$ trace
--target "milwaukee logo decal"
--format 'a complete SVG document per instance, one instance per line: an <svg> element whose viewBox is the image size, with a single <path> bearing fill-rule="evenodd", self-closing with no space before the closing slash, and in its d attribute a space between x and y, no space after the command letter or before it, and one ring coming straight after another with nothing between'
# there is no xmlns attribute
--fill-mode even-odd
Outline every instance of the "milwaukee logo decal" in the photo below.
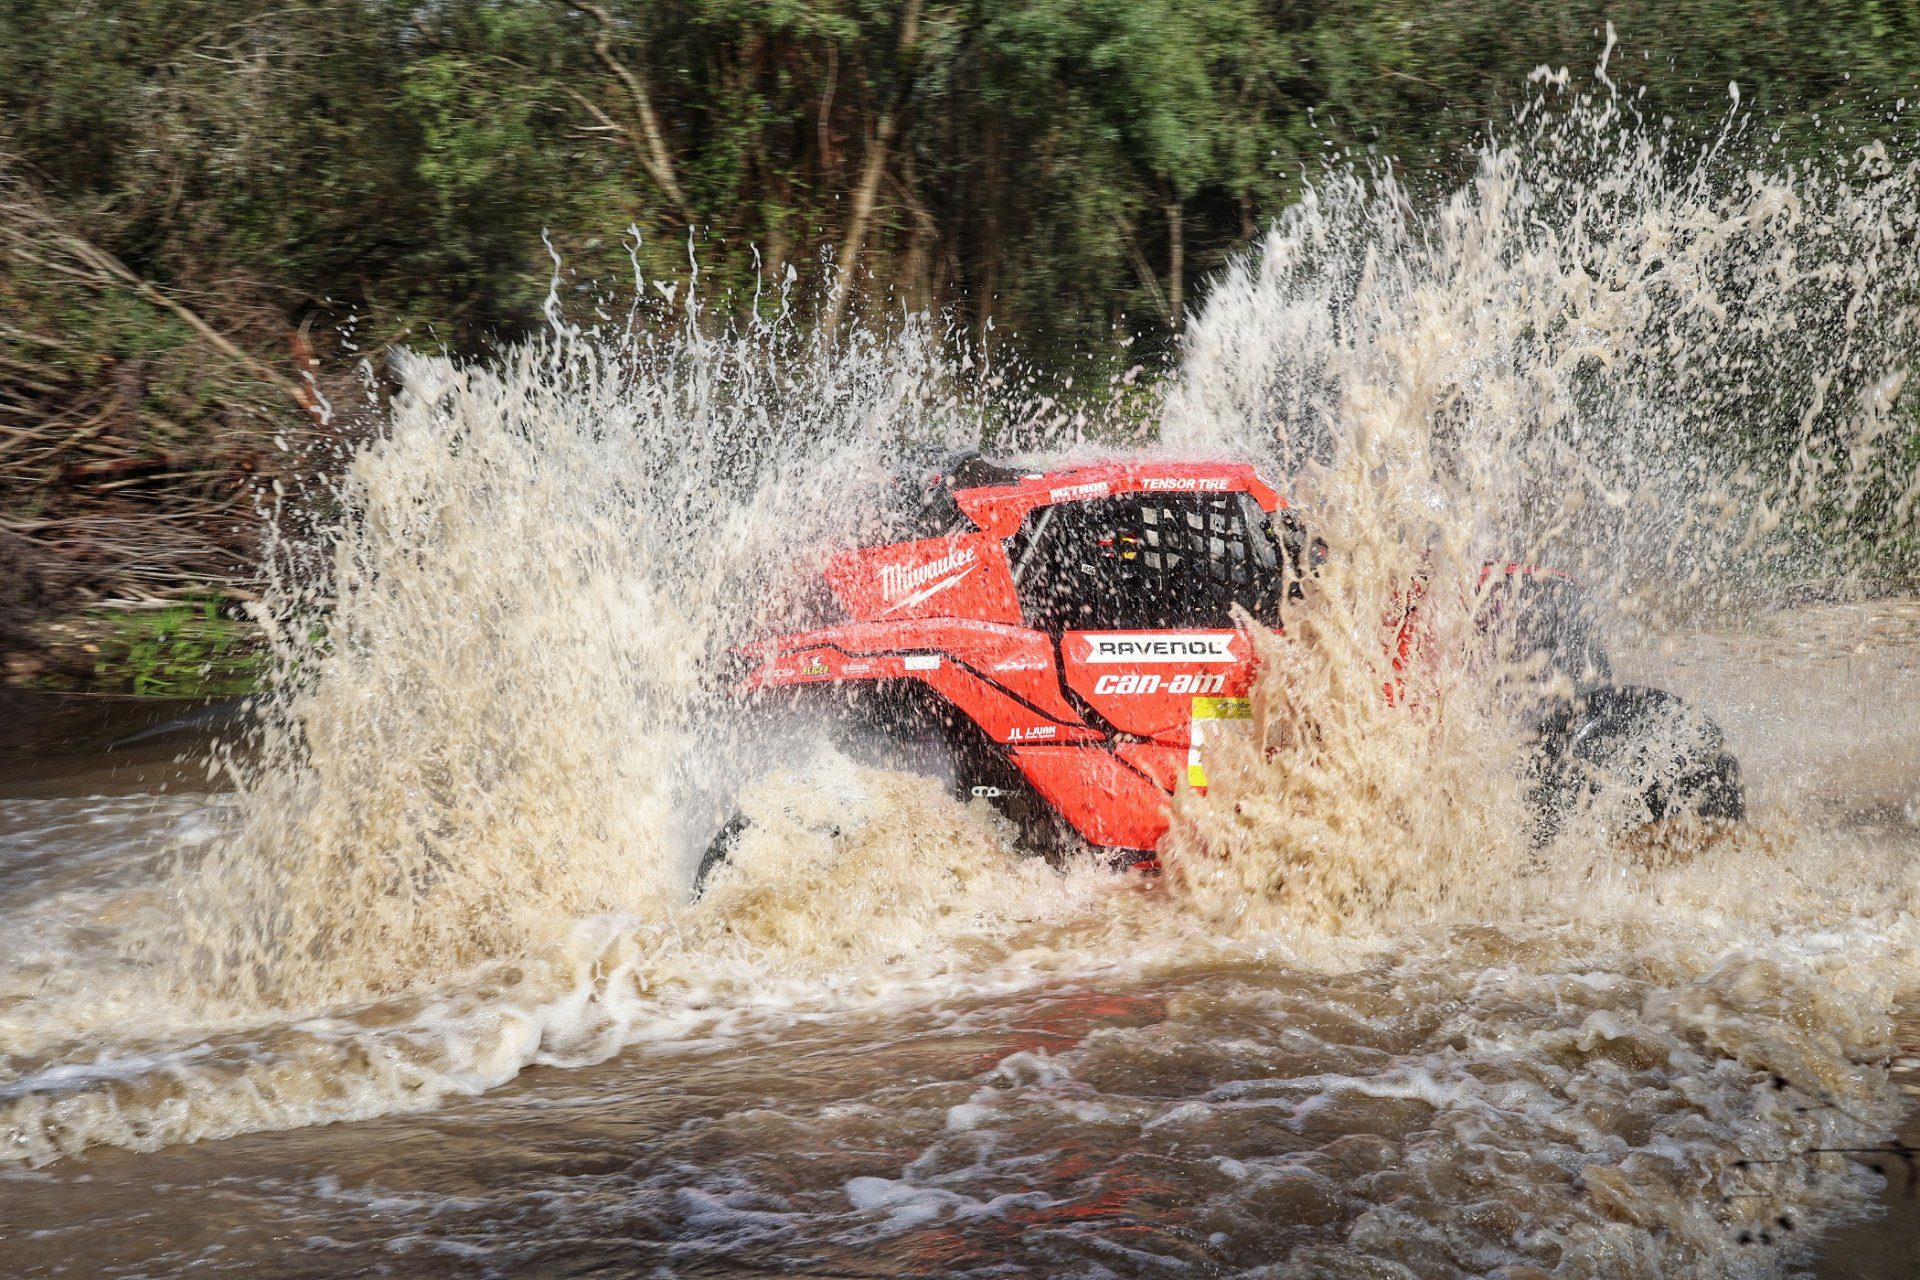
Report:
<svg viewBox="0 0 1920 1280"><path fill-rule="evenodd" d="M1084 661L1088 663L1129 663L1228 662L1237 660L1231 648L1232 635L1227 634L1198 634L1178 635L1152 634L1124 635L1085 635L1088 647Z"/></svg>
<svg viewBox="0 0 1920 1280"><path fill-rule="evenodd" d="M956 585L978 567L976 551L971 547L961 547L943 556L918 565L886 565L879 570L882 594L895 601L884 612L889 613L914 606L936 594Z"/></svg>

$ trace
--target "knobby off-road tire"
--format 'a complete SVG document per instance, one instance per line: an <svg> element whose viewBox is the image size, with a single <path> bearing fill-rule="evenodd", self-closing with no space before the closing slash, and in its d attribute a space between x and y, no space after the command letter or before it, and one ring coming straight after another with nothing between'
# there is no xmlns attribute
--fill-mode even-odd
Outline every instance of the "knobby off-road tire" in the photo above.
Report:
<svg viewBox="0 0 1920 1280"><path fill-rule="evenodd" d="M1536 815L1536 841L1543 844L1558 836L1575 813L1599 811L1610 827L1623 828L1685 817L1725 822L1743 819L1747 811L1738 761L1726 748L1724 734L1712 720L1670 692L1639 686L1607 686L1589 691L1554 711L1543 726L1532 797Z"/></svg>
<svg viewBox="0 0 1920 1280"><path fill-rule="evenodd" d="M1007 757L972 721L920 685L879 686L864 699L846 700L843 694L790 699L769 709L775 717L808 716L843 755L866 767L937 777L961 801L982 795L1015 827L1021 849L1057 862L1073 848L1073 836ZM692 889L695 900L703 893L711 876L731 859L740 839L753 823L744 813L735 812L713 837L702 856Z"/></svg>

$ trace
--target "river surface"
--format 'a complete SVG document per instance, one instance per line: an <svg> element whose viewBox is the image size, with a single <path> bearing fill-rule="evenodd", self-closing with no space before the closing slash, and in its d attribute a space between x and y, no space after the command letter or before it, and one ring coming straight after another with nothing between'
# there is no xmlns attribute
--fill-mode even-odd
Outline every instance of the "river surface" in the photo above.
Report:
<svg viewBox="0 0 1920 1280"><path fill-rule="evenodd" d="M1697 697L1720 719L1745 763L1764 835L1733 851L1767 873L1733 880L1735 896L1778 890L1766 911L1725 897L1688 867L1646 875L1633 908L1408 928L1393 946L1311 952L1294 937L1250 931L1206 945L1156 889L1062 878L1072 903L1023 868L984 889L1034 897L1026 918L916 956L858 956L852 965L656 1000L605 1052L578 1042L593 1019L547 1010L539 1049L475 1033L460 1063L431 1030L456 1013L361 1006L183 1036L158 1030L144 1049L90 1037L81 1018L58 1047L0 1058L1 1135L42 1155L0 1165L0 1275L1207 1275L1318 1276L1907 1275L1919 1221L1898 1159L1809 1151L1883 1144L1901 1126L1916 1037L1912 899L1920 874L1920 605L1803 605L1736 632L1698 632L1621 664ZM17 716L0 805L0 934L10 972L0 1025L18 1041L57 946L110 956L163 847L212 839L223 818L184 737L102 754L83 745L139 722L70 703L49 719L37 703ZM525 1001L494 993L457 1016L507 1027L531 1017ZM618 983L601 974L552 998L612 1002ZM59 998L118 1000L107 968ZM620 964L613 942L590 964Z"/></svg>

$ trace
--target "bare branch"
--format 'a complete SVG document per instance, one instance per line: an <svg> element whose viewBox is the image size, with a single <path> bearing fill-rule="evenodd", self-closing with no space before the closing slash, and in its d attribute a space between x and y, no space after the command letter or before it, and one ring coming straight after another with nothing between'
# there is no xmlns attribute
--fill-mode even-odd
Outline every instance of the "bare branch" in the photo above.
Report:
<svg viewBox="0 0 1920 1280"><path fill-rule="evenodd" d="M912 56L918 39L922 0L910 0L903 15L897 46L897 60L901 65L900 80L886 108L882 111L866 150L860 182L856 188L848 228L836 259L836 280L823 328L830 338L837 329L849 303L858 260L865 243L888 155L913 86Z"/></svg>
<svg viewBox="0 0 1920 1280"><path fill-rule="evenodd" d="M603 6L579 0L565 0L569 7L594 19L599 27L594 46L595 56L624 86L640 121L642 138L633 141L640 162L685 221L690 225L697 221L677 181L674 168L645 79L614 55L613 44L618 28L614 18ZM613 123L603 113L589 105L589 109L605 123ZM569 94L584 103L584 99L568 90Z"/></svg>
<svg viewBox="0 0 1920 1280"><path fill-rule="evenodd" d="M1116 212L1112 216L1124 248L1152 302L1157 312L1170 327L1173 322L1173 312L1162 289L1133 236L1131 228L1123 216Z"/></svg>
<svg viewBox="0 0 1920 1280"><path fill-rule="evenodd" d="M141 298L178 316L210 346L305 406L300 385L232 343L194 310L175 299L127 267L121 260L62 225L49 213L20 202L10 202L0 208L5 213L12 239L19 241L27 238L19 228L21 221L38 224L43 241L59 249L88 270L83 271L46 261L16 245L12 251L19 258L79 279L110 280L130 288Z"/></svg>

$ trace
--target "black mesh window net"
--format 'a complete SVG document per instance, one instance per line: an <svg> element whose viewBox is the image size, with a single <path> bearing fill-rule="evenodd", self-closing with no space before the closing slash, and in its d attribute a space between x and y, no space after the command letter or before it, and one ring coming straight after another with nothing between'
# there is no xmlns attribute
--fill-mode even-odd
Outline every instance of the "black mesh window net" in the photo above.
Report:
<svg viewBox="0 0 1920 1280"><path fill-rule="evenodd" d="M1052 630L1190 626L1231 627L1231 607L1237 603L1265 621L1276 621L1281 582L1278 553L1264 513L1249 494L1229 493L1204 495L1132 495L1061 504L1032 513L1011 547L1023 611L1032 625Z"/></svg>

